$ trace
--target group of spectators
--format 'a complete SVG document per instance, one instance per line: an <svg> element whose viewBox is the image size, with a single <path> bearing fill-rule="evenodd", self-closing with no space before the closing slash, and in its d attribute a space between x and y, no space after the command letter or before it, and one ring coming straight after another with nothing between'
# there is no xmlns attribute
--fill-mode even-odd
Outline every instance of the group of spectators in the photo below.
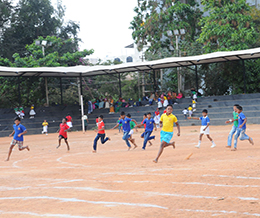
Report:
<svg viewBox="0 0 260 218"><path fill-rule="evenodd" d="M164 107L166 107L170 104L178 104L178 102L182 97L183 99L183 94L181 93L177 94L177 93L173 91L169 91L166 93L162 93L160 94L156 92L157 93L151 93L150 96L144 96L143 99L149 102L149 105L152 105L155 101L158 105L159 110L160 109Z"/></svg>
<svg viewBox="0 0 260 218"><path fill-rule="evenodd" d="M177 94L176 92L172 91L168 91L167 93L163 93L159 94L158 92L152 93L149 95L143 96L143 98L138 100L139 101L135 101L131 98L127 100L121 97L116 101L111 96L107 98L97 98L94 100L90 100L87 102L88 110L88 114L92 113L94 109L102 109L104 108L109 109L109 114L111 114L119 112L121 107L125 108L130 107L144 106L147 106L155 104L158 104L158 108L167 107L168 104L177 104L180 99L184 97L182 93Z"/></svg>

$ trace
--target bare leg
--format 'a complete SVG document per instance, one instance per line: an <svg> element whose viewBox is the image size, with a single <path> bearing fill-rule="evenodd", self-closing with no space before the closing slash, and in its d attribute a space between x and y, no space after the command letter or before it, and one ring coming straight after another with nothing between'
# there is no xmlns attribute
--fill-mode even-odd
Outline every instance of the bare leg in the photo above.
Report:
<svg viewBox="0 0 260 218"><path fill-rule="evenodd" d="M135 139L132 138L132 135L131 135L128 140L134 145L134 149L133 147L134 150L137 146L135 142Z"/></svg>
<svg viewBox="0 0 260 218"><path fill-rule="evenodd" d="M151 141L147 141L149 142L149 146L152 146L152 142Z"/></svg>
<svg viewBox="0 0 260 218"><path fill-rule="evenodd" d="M59 142L58 146L56 148L58 149L60 147L61 143L61 138L59 138L58 142Z"/></svg>
<svg viewBox="0 0 260 218"><path fill-rule="evenodd" d="M169 144L163 141L162 141L158 152L157 157L152 161L156 163L157 163L159 158L160 157L162 153L164 148L168 146L169 146Z"/></svg>
<svg viewBox="0 0 260 218"><path fill-rule="evenodd" d="M200 134L199 139L201 141L204 134Z"/></svg>
<svg viewBox="0 0 260 218"><path fill-rule="evenodd" d="M9 149L8 156L6 160L7 161L9 161L10 156L12 152L12 148L13 149L15 145L11 145Z"/></svg>
<svg viewBox="0 0 260 218"><path fill-rule="evenodd" d="M66 139L65 142L67 146L67 150L69 151L70 149L69 145Z"/></svg>
<svg viewBox="0 0 260 218"><path fill-rule="evenodd" d="M209 136L211 135L207 135L207 137L212 143L213 139Z"/></svg>
<svg viewBox="0 0 260 218"><path fill-rule="evenodd" d="M30 150L28 146L24 146L26 147L19 148L19 151L21 151L25 149L27 149L29 152Z"/></svg>

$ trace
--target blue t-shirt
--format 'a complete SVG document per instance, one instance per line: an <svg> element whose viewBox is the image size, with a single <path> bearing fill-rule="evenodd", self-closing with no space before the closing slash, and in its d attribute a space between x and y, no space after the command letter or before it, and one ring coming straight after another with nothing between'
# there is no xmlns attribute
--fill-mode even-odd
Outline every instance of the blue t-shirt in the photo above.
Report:
<svg viewBox="0 0 260 218"><path fill-rule="evenodd" d="M145 130L148 131L153 131L154 125L154 121L155 123L154 119L151 118L150 121L147 117L143 122L143 124L146 124L146 126Z"/></svg>
<svg viewBox="0 0 260 218"><path fill-rule="evenodd" d="M13 138L15 140L19 141L23 141L23 135L20 137L18 137L19 134L24 132L26 129L22 124L16 125L15 123L13 126L15 132Z"/></svg>
<svg viewBox="0 0 260 218"><path fill-rule="evenodd" d="M204 117L200 117L202 127L203 126L207 126L208 123L210 123L210 120L208 116Z"/></svg>
<svg viewBox="0 0 260 218"><path fill-rule="evenodd" d="M130 132L131 128L130 127L130 122L132 119L125 117L125 118L120 120L119 123L120 124L122 124L123 131L126 132Z"/></svg>
<svg viewBox="0 0 260 218"><path fill-rule="evenodd" d="M243 124L243 123L246 118L246 116L241 112L242 113L238 114L238 120L239 126ZM242 127L241 129L246 129L246 122Z"/></svg>

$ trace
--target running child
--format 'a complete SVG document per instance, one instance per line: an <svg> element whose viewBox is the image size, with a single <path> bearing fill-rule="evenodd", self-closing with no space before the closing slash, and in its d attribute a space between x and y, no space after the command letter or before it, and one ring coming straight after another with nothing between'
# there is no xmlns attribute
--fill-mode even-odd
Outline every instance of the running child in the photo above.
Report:
<svg viewBox="0 0 260 218"><path fill-rule="evenodd" d="M147 113L147 118L142 122L143 123L137 126L140 127L146 125L144 134L144 141L142 149L145 150L147 142L153 139L155 139L155 136L151 136L152 132L153 132L153 128L155 127L155 131L157 131L157 128L154 120L151 116L151 112Z"/></svg>
<svg viewBox="0 0 260 218"><path fill-rule="evenodd" d="M112 140L108 137L105 138L106 134L105 136L105 125L103 121L103 115L100 115L98 118L98 129L94 131L98 132L97 135L94 140L93 147L93 151L91 152L96 153L97 147L97 143L99 139L101 139L101 143L103 144L107 142L108 140Z"/></svg>
<svg viewBox="0 0 260 218"><path fill-rule="evenodd" d="M225 147L230 148L231 148L232 140L233 136L237 130L238 128L238 119L237 106L240 106L237 104L236 103L233 107L233 118L228 121L224 122L227 124L229 123L233 123L233 124L232 128L228 136L227 146Z"/></svg>
<svg viewBox="0 0 260 218"><path fill-rule="evenodd" d="M119 130L119 134L122 129L122 124L119 124L118 128ZM120 116L117 122L118 124L120 122L121 118Z"/></svg>
<svg viewBox="0 0 260 218"><path fill-rule="evenodd" d="M234 149L232 149L232 151L236 151L237 149L237 140L240 135L240 140L248 140L253 146L254 144L253 139L247 135L246 134L246 125L247 119L243 112L242 114L243 109L242 106L236 106L238 115L238 127L236 133L234 137Z"/></svg>
<svg viewBox="0 0 260 218"><path fill-rule="evenodd" d="M186 107L182 112L184 116L185 120L187 120L187 117L188 111Z"/></svg>
<svg viewBox="0 0 260 218"><path fill-rule="evenodd" d="M65 118L63 118L59 128L57 132L59 132L59 138L58 136L59 141L58 139L59 144L56 148L58 149L59 148L61 144L61 141L63 138L67 146L67 150L69 151L70 149L67 139L67 132L68 132L70 128L66 123L67 123L67 119Z"/></svg>
<svg viewBox="0 0 260 218"><path fill-rule="evenodd" d="M133 121L137 126L137 122L133 119L128 118L125 116L125 112L122 111L121 114L121 118L119 122L120 123L117 123L115 127L111 128L113 129L117 128L121 123L122 125L122 126L124 134L122 138L126 143L128 147L128 150L132 149L131 148L131 146L128 139L129 137L129 133L131 129L130 128L130 121Z"/></svg>
<svg viewBox="0 0 260 218"><path fill-rule="evenodd" d="M192 117L193 112L192 107L190 104L188 108L189 117Z"/></svg>
<svg viewBox="0 0 260 218"><path fill-rule="evenodd" d="M162 128L161 132L160 133L161 144L156 158L152 161L156 163L157 163L165 147L172 146L173 146L173 149L175 149L175 142L170 142L173 136L173 131L174 123L176 124L177 128L178 131L177 136L180 136L180 128L177 117L171 113L174 111L172 105L168 105L166 109L166 113L161 116L160 121L160 125Z"/></svg>
<svg viewBox="0 0 260 218"><path fill-rule="evenodd" d="M67 125L71 128L70 129L74 126L72 124L73 120L69 113L68 113L66 117L67 121Z"/></svg>
<svg viewBox="0 0 260 218"><path fill-rule="evenodd" d="M188 119L202 120L201 121L201 127L200 132L199 141L198 145L194 146L197 148L200 148L202 138L204 134L206 135L208 139L212 142L212 144L211 148L217 147L216 146L216 145L213 140L210 136L209 134L209 130L210 120L208 116L207 117L208 112L205 108L202 112L202 117L189 117Z"/></svg>
<svg viewBox="0 0 260 218"><path fill-rule="evenodd" d="M129 133L129 137L128 140L134 145L134 149L133 147L134 150L137 146L135 142L135 140L136 139L132 138L132 136L134 132L134 128L138 126L134 125L136 124L132 121L130 121L130 129L131 129ZM131 115L129 114L127 114L126 117L131 119ZM138 132L137 128L136 129L137 133Z"/></svg>
<svg viewBox="0 0 260 218"><path fill-rule="evenodd" d="M27 149L29 152L30 150L28 146L23 146L23 140L24 142L23 135L27 133L27 131L25 127L21 124L21 120L18 116L16 119L15 117L13 128L14 129L12 133L8 136L11 137L13 136L13 139L10 146L8 156L6 160L7 161L9 161L12 150L17 143L20 151Z"/></svg>
<svg viewBox="0 0 260 218"><path fill-rule="evenodd" d="M157 110L155 112L154 120L157 128L159 128L160 122L160 112L158 107Z"/></svg>
<svg viewBox="0 0 260 218"><path fill-rule="evenodd" d="M146 127L146 123L144 123L143 127L144 125L144 131L141 135L141 136L139 137L144 138L145 131ZM143 119L141 123L142 125L144 121L147 117L147 114L146 113L143 115ZM149 139L148 143L149 141L149 146L152 146L152 143Z"/></svg>
<svg viewBox="0 0 260 218"><path fill-rule="evenodd" d="M43 123L42 122L43 129L42 134L44 134L44 132L47 136L48 134L48 123L45 119Z"/></svg>

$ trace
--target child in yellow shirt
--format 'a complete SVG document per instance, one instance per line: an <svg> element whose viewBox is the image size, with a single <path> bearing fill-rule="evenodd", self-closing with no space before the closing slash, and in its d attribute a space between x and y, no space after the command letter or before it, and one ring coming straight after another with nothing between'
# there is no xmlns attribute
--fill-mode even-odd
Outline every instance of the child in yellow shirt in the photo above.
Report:
<svg viewBox="0 0 260 218"><path fill-rule="evenodd" d="M156 163L157 163L159 158L162 153L164 148L172 145L175 150L175 142L170 142L173 136L173 131L174 123L176 124L178 131L177 136L180 136L180 127L176 116L172 114L173 109L172 105L168 105L166 109L166 113L161 116L160 121L160 127L162 127L162 129L160 133L161 144L159 149L157 157L152 161Z"/></svg>
<svg viewBox="0 0 260 218"><path fill-rule="evenodd" d="M48 134L48 123L45 119L43 123L42 122L43 129L42 134L46 133L47 136Z"/></svg>

